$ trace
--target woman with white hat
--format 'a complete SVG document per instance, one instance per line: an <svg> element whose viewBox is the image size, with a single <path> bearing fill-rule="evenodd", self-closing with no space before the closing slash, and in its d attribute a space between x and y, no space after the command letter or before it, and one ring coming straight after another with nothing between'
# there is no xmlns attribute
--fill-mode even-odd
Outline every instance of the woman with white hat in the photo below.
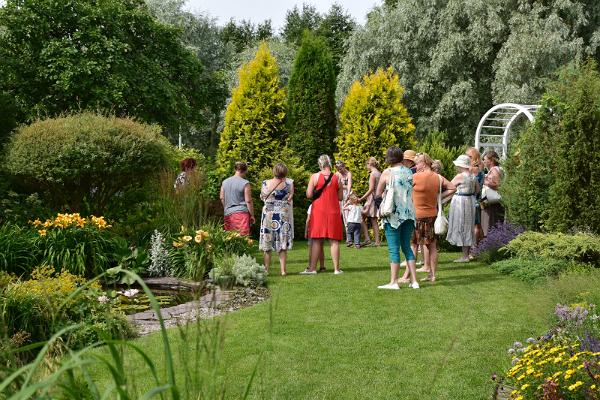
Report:
<svg viewBox="0 0 600 400"><path fill-rule="evenodd" d="M447 239L451 244L462 247L462 257L454 261L459 263L469 262L469 252L475 241L473 228L474 224L476 209L476 195L480 189L475 175L470 172L471 164L471 158L467 155L461 155L453 162L459 172L453 179L451 183L456 187L456 191L451 201L448 222L449 222L447 235Z"/></svg>

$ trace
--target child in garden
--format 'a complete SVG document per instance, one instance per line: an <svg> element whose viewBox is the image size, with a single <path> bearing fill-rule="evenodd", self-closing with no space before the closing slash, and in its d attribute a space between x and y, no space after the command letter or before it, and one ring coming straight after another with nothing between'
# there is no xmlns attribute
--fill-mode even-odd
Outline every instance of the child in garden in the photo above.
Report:
<svg viewBox="0 0 600 400"><path fill-rule="evenodd" d="M348 247L352 247L353 242L356 249L360 248L360 239L362 216L362 206L357 195L355 193L351 193L348 197L348 202L344 206L344 211L347 211L347 229Z"/></svg>
<svg viewBox="0 0 600 400"><path fill-rule="evenodd" d="M308 238L308 262L309 268L311 264L312 246L312 240L309 236L309 224L311 215L311 211L312 205L310 205L307 211L307 216L305 228L305 237ZM322 250L319 256L319 261L320 267L319 271L322 272L326 271L326 269L324 265L324 253Z"/></svg>

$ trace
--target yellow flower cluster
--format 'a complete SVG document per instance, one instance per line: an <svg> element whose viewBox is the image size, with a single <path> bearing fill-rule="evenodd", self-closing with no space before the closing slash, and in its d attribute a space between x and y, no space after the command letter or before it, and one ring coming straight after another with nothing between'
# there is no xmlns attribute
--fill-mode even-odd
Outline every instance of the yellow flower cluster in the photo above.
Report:
<svg viewBox="0 0 600 400"><path fill-rule="evenodd" d="M102 216L98 217L92 215L90 218L83 218L79 213L65 214L60 213L53 219L47 219L44 223L38 219L29 222L38 229L39 236L46 236L49 228L55 228L64 229L71 228L83 228L87 225L92 226L100 230L106 229L112 227Z"/></svg>
<svg viewBox="0 0 600 400"><path fill-rule="evenodd" d="M30 280L16 282L9 285L7 294L14 298L27 298L34 296L47 300L51 298L64 299L79 287L86 282L85 278L72 274L65 270L61 271L60 273L56 273L54 268L49 266L44 266L36 268L32 271ZM99 283L95 282L89 286L94 289L100 289Z"/></svg>
<svg viewBox="0 0 600 400"><path fill-rule="evenodd" d="M540 398L543 394L543 385L549 382L556 384L561 390L575 394L583 390L593 391L597 390L585 368L587 363L595 363L600 352L580 351L574 352L574 346L550 343L541 343L526 347L523 353L516 363L508 372L507 377L517 388L511 392L511 399ZM576 349L580 346L575 344Z"/></svg>
<svg viewBox="0 0 600 400"><path fill-rule="evenodd" d="M179 237L179 240L173 241L173 246L176 248L182 248L187 244L193 241L199 244L206 240L210 236L209 232L202 230L197 230L194 237L186 234ZM183 232L183 226L182 229Z"/></svg>

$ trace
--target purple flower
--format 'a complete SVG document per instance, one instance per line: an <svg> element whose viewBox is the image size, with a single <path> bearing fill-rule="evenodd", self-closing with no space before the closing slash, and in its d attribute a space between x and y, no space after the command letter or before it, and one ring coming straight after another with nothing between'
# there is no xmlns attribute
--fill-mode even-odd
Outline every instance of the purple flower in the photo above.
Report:
<svg viewBox="0 0 600 400"><path fill-rule="evenodd" d="M573 322L577 326L581 326L588 316L589 312L586 308L579 306L572 308L568 306L557 304L555 308L555 313L561 323L566 323Z"/></svg>
<svg viewBox="0 0 600 400"><path fill-rule="evenodd" d="M484 239L480 241L478 245L474 247L473 254L476 256L482 253L492 251L497 251L502 247L503 247L519 235L524 232L525 229L521 226L511 224L507 222L500 222L489 229L488 234Z"/></svg>

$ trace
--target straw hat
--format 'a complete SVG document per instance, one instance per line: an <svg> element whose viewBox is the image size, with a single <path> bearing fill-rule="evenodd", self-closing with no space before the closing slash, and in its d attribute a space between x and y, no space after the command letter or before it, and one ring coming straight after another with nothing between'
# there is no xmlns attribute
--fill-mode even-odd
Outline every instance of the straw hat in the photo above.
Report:
<svg viewBox="0 0 600 400"><path fill-rule="evenodd" d="M416 156L417 153L413 150L405 150L403 154L403 159L406 159L414 162L414 160Z"/></svg>
<svg viewBox="0 0 600 400"><path fill-rule="evenodd" d="M464 155L461 155L453 162L455 166L469 169L471 166L471 158L467 155L462 154Z"/></svg>

